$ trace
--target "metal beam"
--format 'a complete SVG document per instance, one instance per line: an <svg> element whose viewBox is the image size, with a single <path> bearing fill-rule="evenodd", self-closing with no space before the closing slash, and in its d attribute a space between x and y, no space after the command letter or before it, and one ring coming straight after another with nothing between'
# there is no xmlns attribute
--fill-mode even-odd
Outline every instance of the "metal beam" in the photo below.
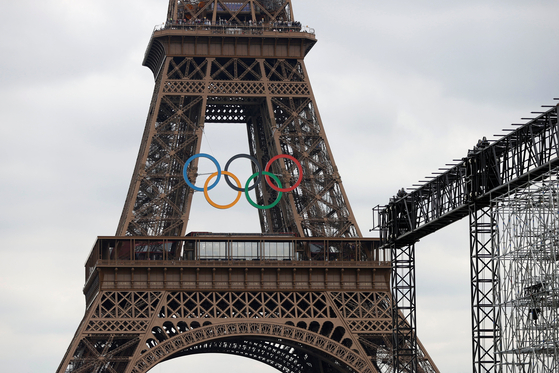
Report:
<svg viewBox="0 0 559 373"><path fill-rule="evenodd" d="M559 167L559 138L558 107L554 106L518 129L491 144L484 138L456 165L410 193L401 190L386 206L377 206L374 210L378 218L382 248L390 249L393 254L393 271L392 291L394 295L394 312L406 313L408 319L414 321L410 325L409 341L413 341L415 316L415 309L410 300L415 293L413 248L408 257L407 273L402 272L399 257L408 250L421 238L466 216L470 216L472 332L472 341L474 373L493 372L500 362L496 352L500 342L500 319L496 305L499 294L499 270L495 255L496 246L494 242L496 229L491 211L491 201L526 185L531 181ZM394 327L395 342L401 333Z"/></svg>
<svg viewBox="0 0 559 373"><path fill-rule="evenodd" d="M490 200L498 197L559 166L559 127L557 122L558 108L554 107L490 145L488 141L481 141L456 165L410 193L402 193L390 201L388 205L375 208L379 216L379 229L384 232L386 243L402 247L416 242L421 238L450 224L468 215L473 203L480 208L489 206Z"/></svg>

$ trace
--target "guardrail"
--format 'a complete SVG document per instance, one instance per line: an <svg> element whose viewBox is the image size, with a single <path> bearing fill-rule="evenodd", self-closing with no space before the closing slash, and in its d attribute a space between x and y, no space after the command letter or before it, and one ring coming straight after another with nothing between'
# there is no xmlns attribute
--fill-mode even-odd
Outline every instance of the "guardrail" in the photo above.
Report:
<svg viewBox="0 0 559 373"><path fill-rule="evenodd" d="M233 24L220 24L194 23L185 23L160 24L155 26L153 32L168 30L180 30L196 32L201 32L208 31L212 33L237 35L248 34L263 34L264 32L287 33L295 32L300 33L306 33L315 35L315 30L306 26L291 26L276 24L255 25Z"/></svg>
<svg viewBox="0 0 559 373"><path fill-rule="evenodd" d="M230 266L264 266L268 265L281 266L324 266L341 267L349 265L354 266L364 266L377 265L390 262L390 250L379 248L379 238L364 238L306 237L250 235L232 236L224 235L207 236L168 237L99 237L93 248L85 265L85 272L86 281L93 273L98 265L129 265L143 263L152 266L186 266L190 265L205 266L225 265ZM286 257L279 256L272 250L275 243L288 243L289 251ZM220 250L210 256L207 251L202 250L202 243L223 244L224 250ZM257 247L256 251L237 250L241 244L254 243ZM248 252L245 256L240 254Z"/></svg>

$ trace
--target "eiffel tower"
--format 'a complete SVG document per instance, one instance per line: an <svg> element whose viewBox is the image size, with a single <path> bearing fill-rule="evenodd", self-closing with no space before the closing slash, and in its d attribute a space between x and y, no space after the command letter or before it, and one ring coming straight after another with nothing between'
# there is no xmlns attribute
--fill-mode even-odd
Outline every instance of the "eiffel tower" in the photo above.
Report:
<svg viewBox="0 0 559 373"><path fill-rule="evenodd" d="M86 263L86 312L57 372L108 372L145 373L160 362L186 355L211 352L228 353L261 361L284 372L439 372L419 342L394 335L393 330L409 323L393 306L390 284L391 271L390 252L379 248L379 239L362 237L347 198L325 134L303 59L317 41L313 30L303 26L294 18L291 0L170 0L166 22L154 30L142 63L154 73L155 87L137 160L116 236L98 238ZM214 123L241 123L246 124L250 154L238 155L251 160L254 173L254 203L259 215L262 234L186 233L193 193L204 191L209 202L209 179L198 178L198 159L211 156L200 154L204 126ZM211 177L227 179L227 166ZM198 179L205 187L194 187ZM238 183L239 196L244 190ZM409 356L400 351L414 351Z"/></svg>

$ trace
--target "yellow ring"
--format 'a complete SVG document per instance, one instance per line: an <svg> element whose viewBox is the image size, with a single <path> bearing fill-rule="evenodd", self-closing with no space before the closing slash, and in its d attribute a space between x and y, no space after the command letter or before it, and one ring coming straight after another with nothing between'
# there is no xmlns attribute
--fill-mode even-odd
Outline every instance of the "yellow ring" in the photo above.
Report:
<svg viewBox="0 0 559 373"><path fill-rule="evenodd" d="M227 209L235 205L239 200L243 192L238 190L238 195L236 199L232 203L228 205L220 205L213 202L210 198L208 194L208 185L211 179L217 176L219 172L215 172L208 177L204 185L204 195L208 203L214 207L220 209ZM230 176L234 179L237 184L237 188L241 188L241 184L239 180L235 175L228 171L221 171L221 173Z"/></svg>

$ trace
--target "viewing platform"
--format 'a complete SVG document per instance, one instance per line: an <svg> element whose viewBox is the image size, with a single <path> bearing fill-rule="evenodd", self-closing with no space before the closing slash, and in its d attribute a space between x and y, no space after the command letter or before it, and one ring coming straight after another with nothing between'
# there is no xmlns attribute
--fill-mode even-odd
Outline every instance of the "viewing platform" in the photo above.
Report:
<svg viewBox="0 0 559 373"><path fill-rule="evenodd" d="M86 282L84 289L88 305L99 291L124 288L133 289L182 289L266 290L361 290L365 289L388 290L391 264L389 250L381 249L378 238L297 237L287 234L268 235L258 234L239 234L196 232L184 237L98 237L85 266Z"/></svg>
<svg viewBox="0 0 559 373"><path fill-rule="evenodd" d="M216 57L229 57L233 56L249 58L286 58L299 59L303 58L317 42L313 28L303 27L298 23L284 22L275 22L258 24L221 22L213 23L208 21L199 23L187 21L188 22L170 22L155 26L144 56L143 65L151 69L155 78L161 70L165 57L169 56Z"/></svg>
<svg viewBox="0 0 559 373"><path fill-rule="evenodd" d="M239 23L219 22L215 23L207 22L192 22L188 21L184 22L180 21L178 22L166 23L154 26L153 34L157 32L175 30L184 32L185 31L203 34L218 34L241 35L256 35L273 34L300 33L304 35L315 35L315 30L307 26L303 26L298 22L289 22L258 24L246 23Z"/></svg>

